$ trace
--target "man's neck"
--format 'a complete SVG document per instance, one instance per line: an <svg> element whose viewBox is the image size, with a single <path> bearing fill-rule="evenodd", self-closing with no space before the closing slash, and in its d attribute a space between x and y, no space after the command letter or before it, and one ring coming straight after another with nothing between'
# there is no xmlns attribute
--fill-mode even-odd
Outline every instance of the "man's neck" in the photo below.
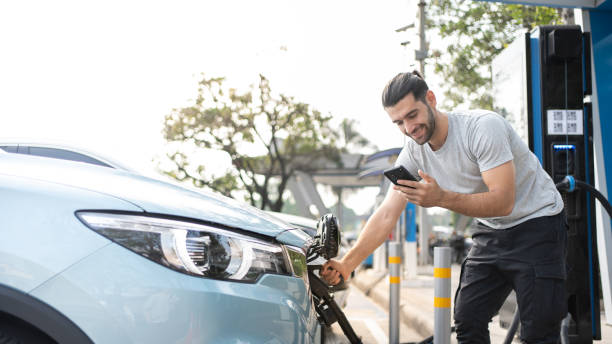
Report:
<svg viewBox="0 0 612 344"><path fill-rule="evenodd" d="M440 111L435 110L435 129L433 134L428 143L433 151L439 150L444 144L447 138L448 134L448 115Z"/></svg>

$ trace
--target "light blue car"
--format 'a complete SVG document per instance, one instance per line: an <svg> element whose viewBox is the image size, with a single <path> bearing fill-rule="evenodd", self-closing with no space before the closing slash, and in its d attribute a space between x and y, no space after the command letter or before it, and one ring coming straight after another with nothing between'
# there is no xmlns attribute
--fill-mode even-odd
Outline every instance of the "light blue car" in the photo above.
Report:
<svg viewBox="0 0 612 344"><path fill-rule="evenodd" d="M124 171L75 162L13 154L0 154L0 342L18 339L25 343L321 343L321 331L309 286L305 254L311 239L307 234L257 209L215 194L191 190Z"/></svg>

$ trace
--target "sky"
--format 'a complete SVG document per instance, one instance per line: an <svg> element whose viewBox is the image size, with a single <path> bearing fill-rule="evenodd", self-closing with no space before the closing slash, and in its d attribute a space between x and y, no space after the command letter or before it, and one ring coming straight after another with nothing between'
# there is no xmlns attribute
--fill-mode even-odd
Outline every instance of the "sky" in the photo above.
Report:
<svg viewBox="0 0 612 344"><path fill-rule="evenodd" d="M411 48L401 47L400 42L413 38L394 30L416 20L417 6L410 0L358 1L231 0L217 1L25 1L0 1L0 119L0 138L17 138L62 142L98 152L124 162L140 170L153 170L156 156L163 154L166 145L162 135L163 119L172 109L189 105L196 93L199 75L227 77L227 84L242 90L257 82L260 72L269 78L272 90L291 96L333 116L338 123L344 118L357 119L361 133L382 149L401 146L403 137L390 121L380 105L380 94L386 82L398 72L414 69Z"/></svg>

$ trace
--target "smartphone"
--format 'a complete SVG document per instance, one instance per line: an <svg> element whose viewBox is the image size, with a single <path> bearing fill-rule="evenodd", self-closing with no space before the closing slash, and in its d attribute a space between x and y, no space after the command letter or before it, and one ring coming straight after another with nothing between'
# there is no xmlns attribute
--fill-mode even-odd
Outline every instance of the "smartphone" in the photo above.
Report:
<svg viewBox="0 0 612 344"><path fill-rule="evenodd" d="M418 181L413 175L409 173L407 169L400 165L400 166L385 170L383 173L392 183L396 185L401 185L396 182L399 180L407 180ZM402 185L400 186L404 186L406 185Z"/></svg>

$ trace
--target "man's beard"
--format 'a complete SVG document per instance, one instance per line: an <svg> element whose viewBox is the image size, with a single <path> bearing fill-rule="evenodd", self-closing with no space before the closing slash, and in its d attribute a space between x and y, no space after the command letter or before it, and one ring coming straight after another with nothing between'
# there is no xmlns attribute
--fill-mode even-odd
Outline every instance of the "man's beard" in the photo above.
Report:
<svg viewBox="0 0 612 344"><path fill-rule="evenodd" d="M408 136L412 138L417 144L422 145L428 142L431 138L432 137L435 130L435 119L432 108L425 102L424 102L427 107L428 111L427 110L428 115L427 124L425 124L425 134L422 141L417 141L414 137L407 133L405 134Z"/></svg>

